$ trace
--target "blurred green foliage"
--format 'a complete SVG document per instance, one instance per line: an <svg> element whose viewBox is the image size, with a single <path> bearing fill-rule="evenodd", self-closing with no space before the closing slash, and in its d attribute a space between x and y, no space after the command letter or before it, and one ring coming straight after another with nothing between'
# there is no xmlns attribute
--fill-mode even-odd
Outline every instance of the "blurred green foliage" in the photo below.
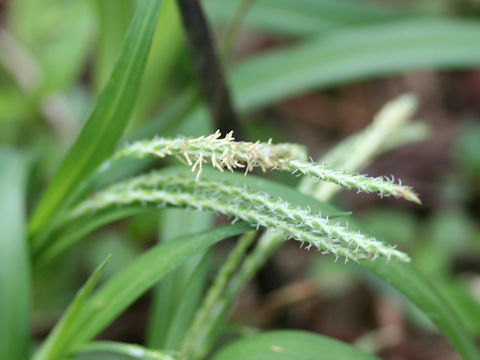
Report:
<svg viewBox="0 0 480 360"><path fill-rule="evenodd" d="M244 120L245 134L250 139L291 141L291 134L276 123L265 121L265 113L254 111L270 107L288 98L321 89L330 89L367 79L422 69L459 69L476 67L480 64L478 10L474 1L436 0L408 1L396 6L379 1L327 0L259 0L251 7L243 28L248 35L278 43L278 49L261 48L260 54L250 54L244 59L227 65L233 94ZM27 149L35 160L28 186L29 200L26 211L30 213L44 188L75 139L109 78L120 52L137 3L126 0L9 0L0 27L0 145ZM417 214L400 207L372 207L363 211L361 217L366 227L410 253L416 266L439 286L473 333L480 337L480 303L473 290L474 280L478 281L478 269L460 266L472 257L477 267L480 251L480 230L478 215L471 207L480 202L480 127L476 118L461 120L448 153L454 160L453 169L446 180L435 185L439 197L448 197L453 188L454 195L448 206L430 209L427 214ZM173 0L163 0L142 84L137 89L138 100L130 116L124 115L129 127L124 138L176 134L197 135L211 131L213 126L198 94L177 8ZM164 240L208 227L212 224L212 217L191 217L188 229L180 226L188 214L180 211L143 214L118 222L89 236L88 240L48 266L33 269L34 326L43 329L68 303L87 276L109 252L113 256L103 276L108 279L160 237ZM389 287L351 265L338 264L320 257L312 265L310 272L323 286L325 299L339 297L360 282L383 294L399 299ZM172 273L158 290L173 289L163 303L156 298L157 316L172 308L197 307L200 289L193 289L191 304L179 301L192 272L203 270L200 256L176 273ZM220 38L235 14L241 1L204 0L206 11ZM178 346L179 338L170 338L155 326L154 317L147 337L150 344ZM402 301L410 320L418 326L434 331L424 316ZM151 161L123 168L104 182L134 174L151 166ZM168 325L183 335L185 319L171 320ZM180 225L166 230L158 225L166 222ZM285 182L294 183L294 178L280 178ZM198 281L205 284L207 275Z"/></svg>

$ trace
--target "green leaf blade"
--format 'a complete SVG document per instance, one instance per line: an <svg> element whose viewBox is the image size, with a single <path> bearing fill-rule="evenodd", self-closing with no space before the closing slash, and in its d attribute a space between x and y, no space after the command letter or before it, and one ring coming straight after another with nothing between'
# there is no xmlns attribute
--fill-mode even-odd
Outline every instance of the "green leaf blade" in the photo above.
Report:
<svg viewBox="0 0 480 360"><path fill-rule="evenodd" d="M350 26L361 23L370 23L391 20L405 15L403 10L386 6L381 3L375 3L368 1L332 0L298 0L294 2L287 0L263 0L255 3L249 12L246 21L246 26L255 30L282 36L294 37L309 36L323 32L335 30L342 27ZM231 21L243 0L232 0L228 2L221 0L210 0L205 3L206 10L213 22L224 25Z"/></svg>
<svg viewBox="0 0 480 360"><path fill-rule="evenodd" d="M193 317L193 313L199 302L207 278L208 262L208 252L197 255L191 258L184 264L166 276L154 289L146 343L151 348L160 349L164 348L177 349ZM211 213L205 212L196 212L180 209L166 209L160 213L160 240L164 242L174 240L179 237L206 230L213 226L215 216Z"/></svg>
<svg viewBox="0 0 480 360"><path fill-rule="evenodd" d="M215 243L227 238L247 231L252 228L246 223L238 223L224 226L164 243L153 248L135 260L119 273L111 279L88 300L82 310L74 327L72 325L72 335L68 342L70 348L79 345L93 338L134 301L168 273L176 268L190 257L204 250Z"/></svg>
<svg viewBox="0 0 480 360"><path fill-rule="evenodd" d="M92 359L93 360L103 359L106 354L109 359L115 359L150 360L175 360L175 356L167 352L162 352L153 350L137 345L120 342L104 341L98 341L87 344L76 349L73 359L84 360Z"/></svg>
<svg viewBox="0 0 480 360"><path fill-rule="evenodd" d="M336 359L369 360L374 360L378 358L352 346L330 338L312 333L303 331L273 331L251 336L236 341L226 346L213 356L213 360L241 360L245 359L254 360L329 360Z"/></svg>
<svg viewBox="0 0 480 360"><path fill-rule="evenodd" d="M394 287L421 309L444 334L457 349L466 360L480 359L480 353L478 348L473 341L471 335L451 304L433 284L421 275L412 264L404 264L396 261L386 262L381 259L374 261L360 261L360 265L366 268Z"/></svg>
<svg viewBox="0 0 480 360"><path fill-rule="evenodd" d="M240 109L250 111L272 103L313 89L330 87L340 84L363 79L422 69L452 69L470 67L480 64L480 49L475 45L480 35L480 24L463 20L421 20L405 20L357 27L327 34L290 47L272 51L250 58L234 68L231 78L231 84L236 102Z"/></svg>
<svg viewBox="0 0 480 360"><path fill-rule="evenodd" d="M1 221L0 232L0 359L20 360L26 358L28 353L30 333L30 277L29 254L26 238L25 215L25 191L27 176L28 162L24 154L8 149L0 149L0 199L0 217Z"/></svg>
<svg viewBox="0 0 480 360"><path fill-rule="evenodd" d="M61 355L65 341L70 334L71 325L74 323L79 312L83 306L88 296L93 289L110 258L109 255L95 270L75 296L75 297L66 311L49 335L35 355L33 360L43 360L56 359Z"/></svg>
<svg viewBox="0 0 480 360"><path fill-rule="evenodd" d="M111 76L95 108L83 128L75 143L70 150L54 177L37 207L29 225L29 235L35 235L53 221L75 187L110 155L115 147L126 126L134 105L152 40L161 0L147 0L139 2L136 14L128 31L124 45Z"/></svg>

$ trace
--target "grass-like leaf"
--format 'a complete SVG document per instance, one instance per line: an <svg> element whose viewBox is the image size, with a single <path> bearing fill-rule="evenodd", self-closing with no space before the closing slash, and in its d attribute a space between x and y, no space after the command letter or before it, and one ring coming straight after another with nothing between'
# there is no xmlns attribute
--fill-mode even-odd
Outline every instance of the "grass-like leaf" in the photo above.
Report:
<svg viewBox="0 0 480 360"><path fill-rule="evenodd" d="M294 2L287 0L262 0L256 2L248 14L246 21L247 27L276 35L297 37L311 35L333 30L344 27L376 22L393 20L403 14L400 8L396 11L379 3L375 3L367 1L343 0L318 0L314 1L308 0L298 0ZM231 21L243 0L232 0L228 2L221 0L210 0L204 3L208 14L215 23L224 24Z"/></svg>
<svg viewBox="0 0 480 360"><path fill-rule="evenodd" d="M149 349L138 345L120 342L104 341L97 341L82 346L75 350L74 353L73 359L86 360L96 360L104 358L105 355L118 355L121 359L136 360L176 360L175 354L170 352L166 352Z"/></svg>
<svg viewBox="0 0 480 360"><path fill-rule="evenodd" d="M203 288L208 276L208 268L209 252L198 253L184 264L166 276L154 289L151 305L151 314L146 339L146 346L157 349L177 349L184 335L190 324L203 293ZM189 211L171 208L160 211L160 221L159 241L165 242L177 239L179 237L204 231L214 226L214 215L210 213Z"/></svg>
<svg viewBox="0 0 480 360"><path fill-rule="evenodd" d="M244 223L240 223L233 225L227 225L193 235L187 236L158 245L140 256L109 280L86 301L71 327L70 336L65 341L64 351L69 351L92 339L107 326L122 312L140 296L168 273L173 270L193 255L226 238L248 231L250 227Z"/></svg>
<svg viewBox="0 0 480 360"><path fill-rule="evenodd" d="M133 117L132 123L133 127L142 121L149 120L147 125L150 125L150 117L152 114L152 110L157 110L159 99L165 99L164 94L168 93L170 83L169 82L170 78L176 73L175 68L178 59L185 47L184 35L177 4L177 1L168 0L162 2L157 26L145 72L143 83L140 89L138 102Z"/></svg>
<svg viewBox="0 0 480 360"><path fill-rule="evenodd" d="M97 91L101 91L107 82L116 60L121 50L124 38L127 31L133 14L134 4L129 0L95 0L98 19L98 45L96 51L96 55L94 67L95 85Z"/></svg>
<svg viewBox="0 0 480 360"><path fill-rule="evenodd" d="M53 360L61 356L64 350L66 341L71 334L71 327L75 322L79 313L83 306L87 298L95 286L110 257L109 256L98 266L86 282L78 292L70 305L49 335L35 354L32 360Z"/></svg>
<svg viewBox="0 0 480 360"><path fill-rule="evenodd" d="M84 238L89 234L102 226L127 217L136 215L152 210L144 206L132 206L127 208L121 208L111 209L110 211L87 217L60 229L52 234L52 240L49 246L36 253L33 254L34 265L45 264L72 246L78 241Z"/></svg>
<svg viewBox="0 0 480 360"><path fill-rule="evenodd" d="M455 308L439 290L436 285L423 276L414 266L414 264L403 264L399 262L394 262L386 263L381 260L374 262L366 261L361 261L360 265L366 268L391 285L399 291L419 308L444 334L457 349L465 360L474 360L480 358L480 352L478 347L472 339L472 335L466 330L466 326L459 316Z"/></svg>
<svg viewBox="0 0 480 360"><path fill-rule="evenodd" d="M421 69L451 69L477 66L480 62L480 50L475 45L480 35L480 25L474 21L456 20L407 20L357 27L329 33L313 39L309 39L302 43L249 58L234 68L231 75L231 84L235 102L240 110L253 110L280 100L297 95L316 88L325 88L352 81Z"/></svg>
<svg viewBox="0 0 480 360"><path fill-rule="evenodd" d="M138 3L137 11L126 36L124 46L109 80L92 113L82 129L80 134L53 178L36 209L29 224L29 233L33 236L46 229L54 221L71 194L80 183L107 157L111 154L124 130L134 105L157 20L161 0L146 0ZM41 245L42 237L37 237L33 244L35 248Z"/></svg>
<svg viewBox="0 0 480 360"><path fill-rule="evenodd" d="M28 160L24 154L8 149L0 149L0 217L1 221L0 232L0 358L16 360L26 358L29 349L30 327L30 283L29 254L26 237L25 214L25 202L26 184L28 169Z"/></svg>
<svg viewBox="0 0 480 360"><path fill-rule="evenodd" d="M156 325L157 335L164 335L154 339L155 334L153 331L149 340L149 346L156 348L175 349L179 349L185 335L191 324L197 308L200 303L204 293L204 288L209 277L210 263L209 251L189 259L188 263L179 268L169 276L168 280L164 287L165 278L159 285L157 293L157 300L156 317L152 316L150 324ZM166 323L167 313L170 321ZM159 301L165 297L167 301ZM159 306L164 304L168 306L163 307ZM199 212L194 214L198 216Z"/></svg>
<svg viewBox="0 0 480 360"><path fill-rule="evenodd" d="M374 360L378 358L352 346L330 338L316 334L304 331L273 331L251 336L235 341L221 349L213 356L212 360L241 360L245 359L254 360L325 360L340 359L363 360Z"/></svg>

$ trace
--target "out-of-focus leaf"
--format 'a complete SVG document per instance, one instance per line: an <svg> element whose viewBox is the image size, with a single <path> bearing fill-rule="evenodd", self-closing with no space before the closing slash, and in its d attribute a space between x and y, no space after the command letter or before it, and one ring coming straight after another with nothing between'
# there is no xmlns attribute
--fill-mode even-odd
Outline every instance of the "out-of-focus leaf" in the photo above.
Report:
<svg viewBox="0 0 480 360"><path fill-rule="evenodd" d="M480 48L475 45L480 34L480 24L471 21L459 20L424 20L408 20L357 27L327 34L283 49L271 51L250 58L234 68L231 78L232 91L238 107L243 110L251 110L313 89L329 87L357 80L423 69L454 69L478 66L480 62Z"/></svg>
<svg viewBox="0 0 480 360"><path fill-rule="evenodd" d="M32 360L53 360L65 355L66 346L65 342L71 334L71 327L75 322L79 312L82 308L88 296L93 289L99 278L109 259L108 256L95 270L81 289L77 293L70 305L49 335L37 352L36 352Z"/></svg>
<svg viewBox="0 0 480 360"><path fill-rule="evenodd" d="M457 313L455 308L442 294L435 285L418 272L412 264L402 263L395 261L386 262L384 259L377 259L376 261L366 260L359 263L366 268L394 287L398 290L418 307L423 313L429 317L457 349L464 359L471 360L480 358L480 354L478 349L467 330L465 325Z"/></svg>
<svg viewBox="0 0 480 360"><path fill-rule="evenodd" d="M441 283L443 293L459 311L459 314L463 321L476 336L480 335L480 301L473 296L470 289L460 280L445 282Z"/></svg>
<svg viewBox="0 0 480 360"><path fill-rule="evenodd" d="M179 297L180 300L170 326L165 343L166 344L165 348L174 349L180 348L180 346L192 322L196 312L204 294L205 285L208 279L208 273L210 269L209 256L208 250L202 257L200 262L196 261L190 262L186 265L193 270L189 273L190 277L185 281L184 292L185 297Z"/></svg>
<svg viewBox="0 0 480 360"><path fill-rule="evenodd" d="M81 70L87 56L93 27L91 8L89 2L83 1L41 0L15 0L10 3L8 14L8 26L15 37L31 52L43 71L43 83L41 87L41 91L58 91L72 84Z"/></svg>
<svg viewBox="0 0 480 360"><path fill-rule="evenodd" d="M330 31L342 27L358 24L391 20L403 13L402 9L397 11L382 5L367 1L333 0L299 0L295 1L283 0L260 0L255 3L250 10L246 19L246 26L254 29L268 32L276 35L301 36L316 34L323 31ZM204 2L209 17L216 23L226 24L231 22L242 0L231 0L227 2L222 0L209 0Z"/></svg>
<svg viewBox="0 0 480 360"><path fill-rule="evenodd" d="M416 20L399 20L394 22L360 26L330 33L307 40L301 43L253 56L233 67L230 76L230 85L236 107L241 112L251 111L315 89L329 88L353 81L425 69L438 70L469 68L480 65L480 50L474 45L480 33L480 25L472 21L445 19L418 19ZM205 106L197 106L185 119L185 123L198 123L209 117Z"/></svg>
<svg viewBox="0 0 480 360"><path fill-rule="evenodd" d="M174 73L174 68L177 64L178 58L185 45L183 34L183 30L177 6L176 0L163 0L154 39L153 40L151 52L146 66L144 80L140 90L139 100L134 115L133 126L137 125L152 115L152 111L157 109L168 89L167 82Z"/></svg>
<svg viewBox="0 0 480 360"><path fill-rule="evenodd" d="M477 122L473 123L462 124L457 133L454 150L457 162L461 165L465 174L469 179L478 182L480 181L480 127Z"/></svg>
<svg viewBox="0 0 480 360"><path fill-rule="evenodd" d="M26 237L25 220L25 200L28 160L24 154L8 149L0 148L0 217L1 221L0 230L0 359L22 360L28 356L30 333L30 277L29 254Z"/></svg>
<svg viewBox="0 0 480 360"><path fill-rule="evenodd" d="M152 350L138 345L124 343L122 342L99 341L87 344L75 350L74 360L96 360L100 359L105 360L173 360L176 358L171 353Z"/></svg>
<svg viewBox="0 0 480 360"><path fill-rule="evenodd" d="M131 0L95 0L99 21L99 25L98 34L99 38L98 49L96 52L95 65L95 78L96 88L99 92L106 83L115 63L116 60L120 53L124 38L133 14L134 4Z"/></svg>
<svg viewBox="0 0 480 360"><path fill-rule="evenodd" d="M164 348L175 349L179 347L182 337L186 333L194 314L206 277L206 270L208 266L205 253L200 253L185 264L171 273L155 288L152 304L152 313L147 334L147 345L152 348L160 349ZM161 241L172 241L179 237L205 230L213 225L214 215L210 213L203 213L188 211L180 209L167 209L161 213L160 230Z"/></svg>
<svg viewBox="0 0 480 360"><path fill-rule="evenodd" d="M34 253L34 262L39 265L46 264L78 241L102 226L117 220L152 210L151 208L139 206L133 206L131 207L114 209L91 216L69 225L52 234L52 240L49 246L37 253Z"/></svg>
<svg viewBox="0 0 480 360"><path fill-rule="evenodd" d="M40 231L45 231L53 223L75 189L102 161L112 153L118 140L123 133L134 105L157 20L161 0L146 0L138 3L137 11L126 37L124 45L108 83L99 99L95 108L83 128L80 134L48 187L36 209L31 220L29 229L30 235L38 235ZM43 241L42 237L36 237L32 243L35 248L41 247Z"/></svg>
<svg viewBox="0 0 480 360"><path fill-rule="evenodd" d="M122 312L139 297L168 273L176 268L189 258L203 251L210 246L224 239L250 230L250 225L243 223L223 226L205 232L189 235L179 239L163 243L149 250L128 265L107 282L97 291L92 296L85 304L79 313L71 327L71 335L65 342L66 348L71 348L85 343L93 338L107 326Z"/></svg>
<svg viewBox="0 0 480 360"><path fill-rule="evenodd" d="M214 355L212 360L289 360L293 359L302 360L307 360L358 359L373 360L378 358L370 354L352 346L330 338L309 332L301 331L273 331L255 335L249 336L227 345L221 349Z"/></svg>

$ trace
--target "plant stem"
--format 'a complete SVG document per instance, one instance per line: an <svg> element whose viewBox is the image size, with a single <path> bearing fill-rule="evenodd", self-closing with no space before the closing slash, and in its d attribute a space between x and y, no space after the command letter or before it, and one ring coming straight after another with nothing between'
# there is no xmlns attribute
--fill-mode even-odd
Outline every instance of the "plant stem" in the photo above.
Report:
<svg viewBox="0 0 480 360"><path fill-rule="evenodd" d="M178 2L187 38L188 44L203 94L209 106L211 115L215 124L215 127L226 133L231 130L235 130L239 134L240 127L237 115L233 107L232 98L228 89L221 64L217 56L215 47L205 15L201 6L198 0L178 0Z"/></svg>

